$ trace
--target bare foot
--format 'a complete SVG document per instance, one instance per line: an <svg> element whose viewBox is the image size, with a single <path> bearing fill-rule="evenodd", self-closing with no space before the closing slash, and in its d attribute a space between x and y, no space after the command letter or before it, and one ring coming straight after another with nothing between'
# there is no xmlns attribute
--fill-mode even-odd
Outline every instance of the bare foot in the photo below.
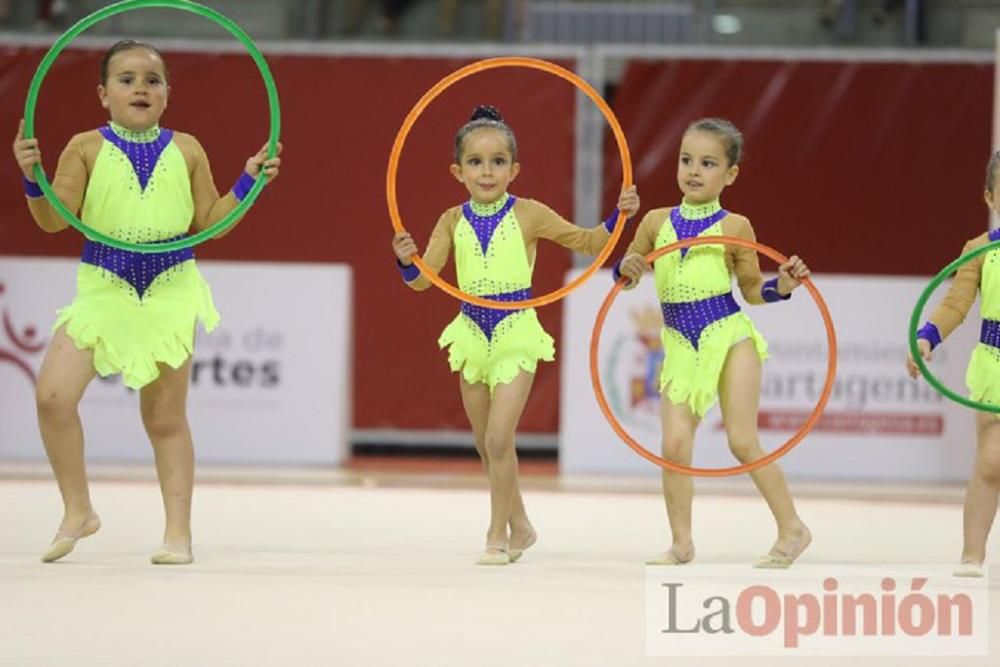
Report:
<svg viewBox="0 0 1000 667"><path fill-rule="evenodd" d="M68 515L64 517L59 529L56 534L50 547L41 557L42 562L53 562L62 558L72 552L78 540L89 536L97 532L101 526L100 518L91 510L90 514L82 518Z"/></svg>
<svg viewBox="0 0 1000 667"><path fill-rule="evenodd" d="M763 568L784 569L790 567L801 554L811 544L811 533L805 524L799 521L797 528L785 533L779 532L779 536L768 554L759 558L754 567Z"/></svg>
<svg viewBox="0 0 1000 667"><path fill-rule="evenodd" d="M648 565L661 565L668 566L683 565L689 563L693 560L695 553L694 547L692 542L675 543L666 551L650 558L644 562Z"/></svg>

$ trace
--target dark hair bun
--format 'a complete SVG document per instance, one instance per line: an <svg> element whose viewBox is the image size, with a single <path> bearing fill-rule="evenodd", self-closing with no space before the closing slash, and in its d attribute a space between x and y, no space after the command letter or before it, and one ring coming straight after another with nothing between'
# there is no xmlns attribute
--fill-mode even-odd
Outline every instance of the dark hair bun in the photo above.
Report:
<svg viewBox="0 0 1000 667"><path fill-rule="evenodd" d="M499 111L495 107L487 105L480 105L475 108L469 122L485 119L503 123L503 119Z"/></svg>

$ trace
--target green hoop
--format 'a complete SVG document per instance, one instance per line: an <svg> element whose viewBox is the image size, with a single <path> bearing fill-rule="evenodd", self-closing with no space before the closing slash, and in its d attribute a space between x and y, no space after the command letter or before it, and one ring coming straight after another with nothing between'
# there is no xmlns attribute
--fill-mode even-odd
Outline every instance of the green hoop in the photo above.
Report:
<svg viewBox="0 0 1000 667"><path fill-rule="evenodd" d="M34 138L34 118L39 91L43 80L58 55L81 33L93 25L107 18L126 11L143 8L168 8L188 11L209 19L226 29L242 43L260 71L267 93L270 115L270 125L268 139L268 158L276 157L280 127L280 112L277 89L265 59L248 35L233 21L215 10L188 0L124 0L101 9L80 20L62 35L53 45L42 60L30 84L24 112L25 138ZM138 244L122 241L108 236L86 225L64 206L55 194L40 165L34 167L35 178L46 198L59 214L72 226L92 240L123 250L148 253L170 251L191 247L209 239L231 227L253 203L265 185L267 178L261 171L249 192L232 212L211 227L191 236L169 242Z"/></svg>
<svg viewBox="0 0 1000 667"><path fill-rule="evenodd" d="M975 410L1000 413L1000 405L992 405L975 401L958 394L947 387L933 375L927 366L919 351L916 336L921 315L926 304L935 289L962 265L994 249L1000 249L1000 239L970 251L952 262L933 278L926 289L922 292L915 306L911 316L908 332L908 340L910 353L925 379L931 386L948 399Z"/></svg>

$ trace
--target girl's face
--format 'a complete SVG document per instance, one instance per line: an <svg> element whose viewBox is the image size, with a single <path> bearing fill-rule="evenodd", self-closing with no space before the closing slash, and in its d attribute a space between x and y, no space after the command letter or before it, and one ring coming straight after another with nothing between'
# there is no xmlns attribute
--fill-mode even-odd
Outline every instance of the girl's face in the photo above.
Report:
<svg viewBox="0 0 1000 667"><path fill-rule="evenodd" d="M677 181L686 202L695 205L708 203L718 199L723 189L734 182L739 170L738 166L728 166L725 146L719 137L713 133L695 130L683 135L678 164Z"/></svg>
<svg viewBox="0 0 1000 667"><path fill-rule="evenodd" d="M112 120L125 128L135 131L147 130L157 125L166 108L169 91L164 64L157 54L143 48L133 48L115 54L108 64L108 75L106 83L98 86L98 93L103 107L109 110Z"/></svg>
<svg viewBox="0 0 1000 667"><path fill-rule="evenodd" d="M984 198L987 205L992 211L998 215L1000 215L1000 174L998 174L993 185L993 189L984 191Z"/></svg>
<svg viewBox="0 0 1000 667"><path fill-rule="evenodd" d="M454 177L465 185L475 203L488 204L495 201L505 193L509 184L518 175L520 168L519 163L513 161L507 140L503 133L491 128L481 128L465 136L460 164L452 164L450 170Z"/></svg>

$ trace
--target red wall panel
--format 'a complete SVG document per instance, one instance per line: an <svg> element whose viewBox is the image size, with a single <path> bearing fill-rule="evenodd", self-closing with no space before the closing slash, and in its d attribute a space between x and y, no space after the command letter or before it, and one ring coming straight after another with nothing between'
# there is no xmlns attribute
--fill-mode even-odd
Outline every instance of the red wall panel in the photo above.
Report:
<svg viewBox="0 0 1000 667"><path fill-rule="evenodd" d="M635 172L645 208L677 203L676 166L680 137L689 122L704 115L730 118L745 133L746 153L737 182L723 193L723 206L750 217L759 240L787 254L800 253L816 272L933 275L960 252L965 240L984 231L988 213L982 202L985 165L990 153L993 66L984 64L683 60L668 62L632 62L628 67L613 104L635 154ZM614 202L620 172L614 147L608 143L604 154L609 168L604 203Z"/></svg>

